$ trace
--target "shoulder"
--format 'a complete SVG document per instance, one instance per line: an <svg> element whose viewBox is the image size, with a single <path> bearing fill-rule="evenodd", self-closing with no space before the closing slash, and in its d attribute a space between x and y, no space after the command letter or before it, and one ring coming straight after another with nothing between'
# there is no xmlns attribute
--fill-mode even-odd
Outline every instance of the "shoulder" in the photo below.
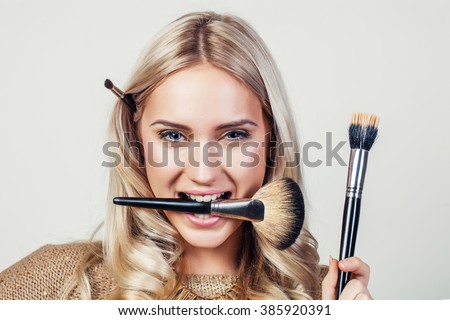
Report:
<svg viewBox="0 0 450 320"><path fill-rule="evenodd" d="M67 283L73 276L87 256L95 254L97 245L95 242L80 242L60 245L45 245L2 272L0 274L0 299L60 299L64 288ZM103 269L101 263L92 268L94 273L98 273L98 269Z"/></svg>

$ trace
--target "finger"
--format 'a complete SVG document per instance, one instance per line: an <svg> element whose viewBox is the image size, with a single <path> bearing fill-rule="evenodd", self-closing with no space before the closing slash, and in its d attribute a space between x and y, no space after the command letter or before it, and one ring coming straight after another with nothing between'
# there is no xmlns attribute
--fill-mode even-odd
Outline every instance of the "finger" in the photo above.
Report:
<svg viewBox="0 0 450 320"><path fill-rule="evenodd" d="M329 269L327 274L324 278L322 282L322 299L325 300L332 300L336 299L336 288L338 276L338 262L337 260L330 257L329 262Z"/></svg>
<svg viewBox="0 0 450 320"><path fill-rule="evenodd" d="M355 298L355 300L373 300L373 299L369 292L365 293L362 293L358 294Z"/></svg>
<svg viewBox="0 0 450 320"><path fill-rule="evenodd" d="M351 278L359 280L366 286L368 285L370 276L370 269L369 265L365 263L360 259L356 257L352 257L341 260L338 265L341 270L345 272L349 272L353 273Z"/></svg>
<svg viewBox="0 0 450 320"><path fill-rule="evenodd" d="M355 279L353 279L348 282L341 294L339 299L342 300L371 300L372 298L368 290L366 285L359 280Z"/></svg>

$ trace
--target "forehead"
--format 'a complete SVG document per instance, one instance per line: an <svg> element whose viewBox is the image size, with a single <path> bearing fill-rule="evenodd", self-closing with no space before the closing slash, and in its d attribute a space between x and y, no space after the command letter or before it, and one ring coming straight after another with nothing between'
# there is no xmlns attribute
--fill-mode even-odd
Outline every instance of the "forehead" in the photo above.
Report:
<svg viewBox="0 0 450 320"><path fill-rule="evenodd" d="M264 118L261 103L255 94L237 79L225 71L208 64L201 64L180 71L170 76L159 85L152 93L146 101L143 118L148 121L161 118L189 125L194 127L198 126L222 123L240 118L249 118L256 122L263 122Z"/></svg>

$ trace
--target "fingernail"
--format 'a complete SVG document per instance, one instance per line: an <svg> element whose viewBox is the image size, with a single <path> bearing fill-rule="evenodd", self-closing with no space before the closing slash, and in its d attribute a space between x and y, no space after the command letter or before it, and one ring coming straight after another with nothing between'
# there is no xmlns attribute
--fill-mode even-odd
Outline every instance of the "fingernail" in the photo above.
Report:
<svg viewBox="0 0 450 320"><path fill-rule="evenodd" d="M330 253L329 258L329 265L331 265L331 264L334 259L331 255Z"/></svg>
<svg viewBox="0 0 450 320"><path fill-rule="evenodd" d="M351 261L348 259L344 259L340 261L339 264L343 267L347 267L351 265Z"/></svg>

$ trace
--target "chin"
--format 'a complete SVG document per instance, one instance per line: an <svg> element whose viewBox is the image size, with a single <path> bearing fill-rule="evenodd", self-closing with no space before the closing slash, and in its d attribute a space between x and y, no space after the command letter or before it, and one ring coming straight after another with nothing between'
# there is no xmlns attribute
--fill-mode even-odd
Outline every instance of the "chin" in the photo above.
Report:
<svg viewBox="0 0 450 320"><path fill-rule="evenodd" d="M182 235L185 241L191 246L197 248L209 249L213 249L221 247L223 244L227 242L228 238L224 237L219 237L211 238L207 236L201 236L197 237L187 236L185 237Z"/></svg>
<svg viewBox="0 0 450 320"><path fill-rule="evenodd" d="M239 224L235 224L229 225L227 227L220 230L215 229L205 230L184 230L180 233L182 237L188 245L194 248L213 249L220 248L224 248L229 246L234 247L239 244L242 236L242 224L240 221Z"/></svg>

